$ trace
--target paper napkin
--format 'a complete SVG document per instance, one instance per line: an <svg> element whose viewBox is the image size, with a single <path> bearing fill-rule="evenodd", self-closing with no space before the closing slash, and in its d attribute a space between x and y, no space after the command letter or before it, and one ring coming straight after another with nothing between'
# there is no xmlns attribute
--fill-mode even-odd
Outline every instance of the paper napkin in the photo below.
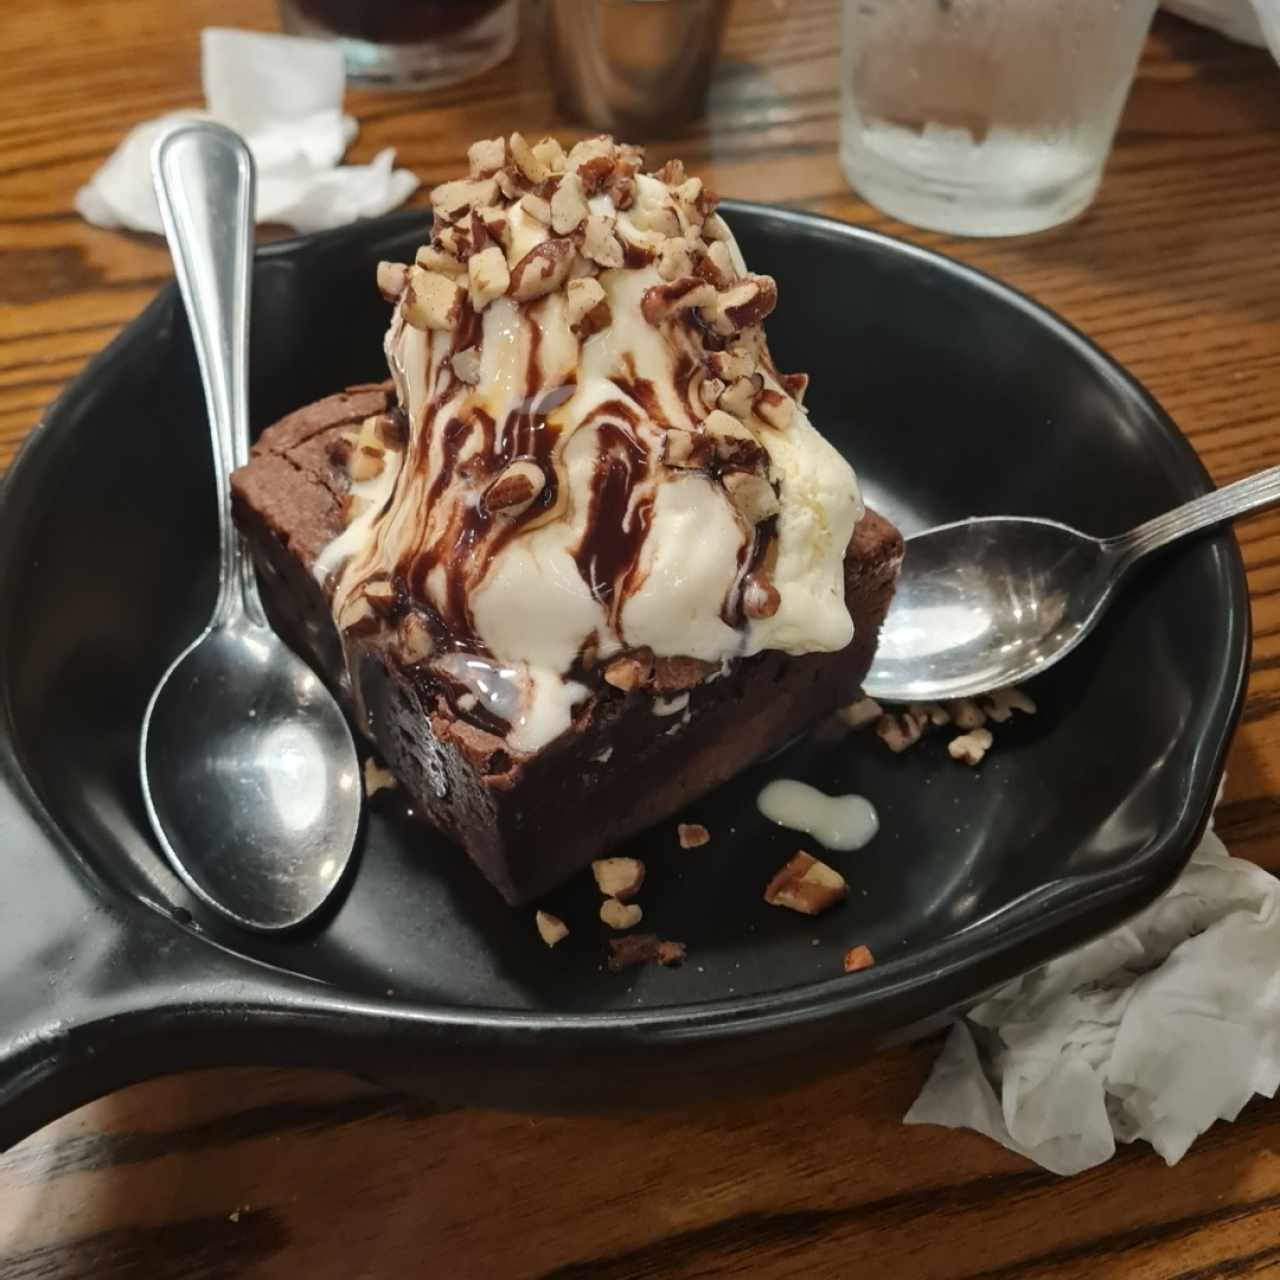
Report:
<svg viewBox="0 0 1280 1280"><path fill-rule="evenodd" d="M174 120L195 118L216 120L241 133L252 150L257 168L257 221L284 223L300 231L315 231L386 212L402 203L418 186L418 178L407 170L394 168L394 150L382 150L369 165L341 165L342 156L357 133L356 121L341 111L346 79L341 51L334 42L273 34L212 28L202 31L202 76L207 109L178 112L135 126L75 199L76 212L97 225L161 233L162 227L151 181L150 156L155 140Z"/></svg>
<svg viewBox="0 0 1280 1280"><path fill-rule="evenodd" d="M907 1123L973 1128L1058 1174L1074 1174L1111 1158L1117 1141L1146 1140L1172 1165L1216 1119L1233 1120L1255 1093L1273 1098L1280 1083L1280 881L1250 862L1232 857L1210 830L1175 885L1130 923L1008 985L954 1026L920 1096L905 1117Z"/></svg>

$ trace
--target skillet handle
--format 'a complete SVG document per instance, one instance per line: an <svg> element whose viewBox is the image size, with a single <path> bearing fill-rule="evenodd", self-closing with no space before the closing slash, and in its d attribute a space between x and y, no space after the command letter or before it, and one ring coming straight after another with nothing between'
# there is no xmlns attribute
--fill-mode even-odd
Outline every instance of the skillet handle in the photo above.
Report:
<svg viewBox="0 0 1280 1280"><path fill-rule="evenodd" d="M255 1056L244 1037L227 1034L226 1020L215 1013L258 992L252 966L195 938L156 912L106 886L85 866L58 831L46 828L11 756L0 746L0 1151L54 1119L107 1092L164 1072Z"/></svg>

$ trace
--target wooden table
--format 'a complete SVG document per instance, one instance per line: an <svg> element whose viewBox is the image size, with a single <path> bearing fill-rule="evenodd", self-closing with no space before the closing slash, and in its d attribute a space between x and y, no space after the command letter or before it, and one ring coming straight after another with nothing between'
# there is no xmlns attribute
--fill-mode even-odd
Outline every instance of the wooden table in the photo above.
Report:
<svg viewBox="0 0 1280 1280"><path fill-rule="evenodd" d="M935 1042L888 1054L782 1096L641 1117L546 1119L432 1109L332 1074L267 1070L206 1072L156 1081L95 1102L0 1157L0 1277L375 1277L503 1278L792 1277L1216 1277L1280 1274L1280 1107L1255 1102L1235 1125L1215 1127L1173 1171L1140 1145L1090 1174L1062 1182L974 1135L899 1125L937 1050ZM848 193L837 166L836 5L832 0L740 0L709 122L650 150L683 155L720 193L782 200L904 234L998 274L1054 307L1134 370L1179 421L1220 483L1280 460L1280 74L1265 56L1167 18L1157 21L1099 201L1076 225L1033 240L985 243L921 234L877 214ZM199 100L197 33L201 25L273 26L270 0L25 0L0 16L0 466L67 379L138 311L170 274L165 251L154 239L92 229L71 213L72 196L133 122ZM490 78L423 98L351 93L348 104L362 122L354 159L393 143L427 186L456 172L465 142L518 127L536 136L559 125L533 41ZM1280 871L1280 513L1241 529L1255 608L1253 682L1218 823L1231 849Z"/></svg>

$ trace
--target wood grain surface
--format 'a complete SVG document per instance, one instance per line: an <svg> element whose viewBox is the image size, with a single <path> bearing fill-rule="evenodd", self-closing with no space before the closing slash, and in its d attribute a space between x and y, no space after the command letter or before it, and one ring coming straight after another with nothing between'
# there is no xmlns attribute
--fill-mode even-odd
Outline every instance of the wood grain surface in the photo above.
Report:
<svg viewBox="0 0 1280 1280"><path fill-rule="evenodd" d="M1143 1146L1125 1149L1105 1168L1062 1182L974 1135L899 1125L935 1054L936 1043L890 1053L784 1095L650 1115L563 1119L439 1110L323 1072L221 1071L175 1077L107 1096L0 1156L0 1277L535 1277L561 1280L718 1277L1138 1277L1163 1280L1280 1275L1280 1107L1255 1102L1234 1125L1217 1125L1173 1171ZM739 0L707 122L650 148L654 158L679 153L721 193L787 202L893 231L992 271L1052 306L1132 368L1178 420L1219 482L1280 461L1280 73L1266 56L1166 17L1157 20L1099 200L1075 225L1031 240L957 241L900 227L851 196L837 167L836 4L831 0ZM166 252L153 238L93 229L72 213L72 196L134 122L200 101L197 34L202 25L274 26L270 0L24 0L0 12L0 466L60 388L169 278ZM528 31L520 54L489 77L426 97L352 92L347 104L362 122L355 160L391 144L428 185L456 171L466 141L519 127L534 134L559 127L537 42ZM1254 654L1248 710L1233 753L1220 827L1231 849L1280 871L1280 513L1241 527L1254 604Z"/></svg>

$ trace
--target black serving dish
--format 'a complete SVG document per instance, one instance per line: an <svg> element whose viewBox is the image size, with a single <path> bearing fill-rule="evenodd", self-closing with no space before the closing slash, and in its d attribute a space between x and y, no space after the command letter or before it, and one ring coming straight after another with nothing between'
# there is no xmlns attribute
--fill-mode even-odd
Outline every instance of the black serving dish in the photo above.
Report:
<svg viewBox="0 0 1280 1280"><path fill-rule="evenodd" d="M547 1108L650 1102L807 1077L875 1047L926 1032L1003 981L1122 920L1173 880L1205 826L1240 705L1250 634L1241 558L1228 532L1173 552L1131 583L1094 637L1034 687L1041 714L1006 728L979 772L949 762L941 737L896 758L870 740L798 743L701 802L686 817L712 829L709 847L679 851L672 823L631 843L649 864L645 927L690 946L684 968L603 972L594 890L581 879L551 900L574 931L554 952L539 943L529 911L510 912L453 847L403 817L386 795L370 806L357 867L342 901L314 929L279 939L240 934L202 912L160 858L145 821L136 766L138 727L152 685L210 610L215 546L209 451L197 372L176 290L169 288L65 391L27 443L0 491L0 1138L8 1143L89 1098L152 1074L222 1063L296 1063L348 1068L443 1100ZM908 531L972 514L1005 512L1054 518L1110 535L1208 488L1204 469L1169 419L1129 376L1062 322L1001 284L924 250L816 217L742 204L726 207L749 261L782 283L770 335L779 367L812 373L811 415L859 469L870 501ZM372 284L377 259L410 257L423 235L422 214L411 213L261 250L255 272L252 404L256 426L349 383L381 377L385 309ZM756 814L759 785L780 774L869 795L881 812L882 834L860 854L834 857L853 885L848 906L814 921L764 906L761 886L800 841ZM877 966L845 977L840 954L855 942L871 946Z"/></svg>

